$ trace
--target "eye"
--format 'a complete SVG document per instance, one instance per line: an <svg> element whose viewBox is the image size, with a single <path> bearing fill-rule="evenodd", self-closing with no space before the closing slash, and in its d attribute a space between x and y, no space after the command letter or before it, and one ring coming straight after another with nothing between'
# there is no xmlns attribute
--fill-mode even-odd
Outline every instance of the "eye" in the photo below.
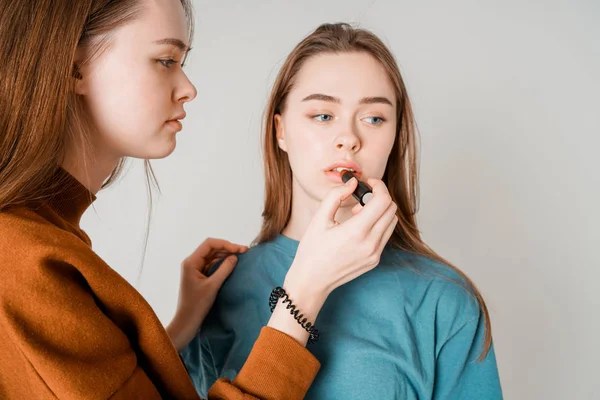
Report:
<svg viewBox="0 0 600 400"><path fill-rule="evenodd" d="M178 64L178 62L172 59L162 59L157 61L162 64L162 65L168 68L170 68L171 65Z"/></svg>
<svg viewBox="0 0 600 400"><path fill-rule="evenodd" d="M381 117L367 117L362 120L368 123L368 124L375 125L379 125L386 121L385 120L385 119Z"/></svg>
<svg viewBox="0 0 600 400"><path fill-rule="evenodd" d="M332 120L334 118L330 115L326 114L319 114L312 117L312 118L320 122L328 122Z"/></svg>

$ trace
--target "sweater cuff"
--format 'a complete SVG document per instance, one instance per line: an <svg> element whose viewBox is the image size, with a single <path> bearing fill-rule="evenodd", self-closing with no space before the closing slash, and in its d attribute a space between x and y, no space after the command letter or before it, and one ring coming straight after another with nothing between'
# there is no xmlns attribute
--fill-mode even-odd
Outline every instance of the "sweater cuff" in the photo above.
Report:
<svg viewBox="0 0 600 400"><path fill-rule="evenodd" d="M320 363L308 350L289 335L269 327L263 327L259 336L246 362L233 383L247 393L262 399L275 399L282 400L303 399L314 379L320 367Z"/></svg>

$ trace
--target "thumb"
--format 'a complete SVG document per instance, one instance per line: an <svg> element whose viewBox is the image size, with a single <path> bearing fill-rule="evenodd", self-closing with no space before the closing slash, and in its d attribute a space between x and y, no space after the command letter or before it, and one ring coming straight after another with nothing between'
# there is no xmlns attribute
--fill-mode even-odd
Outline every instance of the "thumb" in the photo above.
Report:
<svg viewBox="0 0 600 400"><path fill-rule="evenodd" d="M316 213L314 218L319 220L325 224L333 224L335 216L342 202L352 195L352 192L356 189L358 182L356 178L352 178L342 185L337 186L331 189L323 200L320 207Z"/></svg>
<svg viewBox="0 0 600 400"><path fill-rule="evenodd" d="M216 271L211 275L209 279L216 280L219 284L220 287L224 282L230 275L234 269L237 263L237 256L229 256L224 260Z"/></svg>

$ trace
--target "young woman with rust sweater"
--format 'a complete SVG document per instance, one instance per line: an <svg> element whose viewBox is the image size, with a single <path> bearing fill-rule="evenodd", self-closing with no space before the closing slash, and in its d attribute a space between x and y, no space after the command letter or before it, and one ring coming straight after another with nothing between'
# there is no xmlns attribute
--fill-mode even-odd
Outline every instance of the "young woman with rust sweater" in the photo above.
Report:
<svg viewBox="0 0 600 400"><path fill-rule="evenodd" d="M184 104L196 98L196 90L182 69L192 37L190 4L188 0L13 0L0 3L0 233L0 399L157 399L161 398L198 399L197 394L177 353L191 341L212 306L218 290L237 262L234 254L246 252L246 247L211 238L183 261L179 302L174 319L165 330L143 297L93 252L90 239L79 226L80 219L100 189L116 180L125 158L153 159L165 157L173 151L184 114ZM339 224L333 219L339 207L356 187L356 179L330 189L301 241L293 263L281 285L307 319L314 322L330 291L374 268L396 224L396 207L382 181L373 180L374 198L352 218ZM305 348L310 333L293 318L280 299L240 373L233 381L219 379L207 394L212 399L296 399L304 397L319 368L319 363ZM204 274L217 260L225 259L218 272L208 277Z"/></svg>

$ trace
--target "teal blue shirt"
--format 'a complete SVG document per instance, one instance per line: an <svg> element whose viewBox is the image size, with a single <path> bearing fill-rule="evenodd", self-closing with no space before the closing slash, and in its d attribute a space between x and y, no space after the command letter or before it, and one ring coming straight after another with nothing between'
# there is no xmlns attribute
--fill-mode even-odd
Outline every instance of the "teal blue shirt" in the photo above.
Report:
<svg viewBox="0 0 600 400"><path fill-rule="evenodd" d="M455 281L461 282L460 277L448 267L421 257L387 246L382 255L380 263L375 269L335 290L328 298L317 319L316 326L321 333L319 342L307 346L321 363L321 368L307 395L306 399L439 399L482 400L503 399L493 346L483 361L476 361L482 350L484 334L484 321L477 303L468 290ZM208 388L220 377L235 378L247 358L260 331L270 318L268 299L273 288L281 285L296 253L298 242L280 235L274 241L254 247L240 257L237 266L220 291L213 308L199 333L181 354L199 394L206 398Z"/></svg>

